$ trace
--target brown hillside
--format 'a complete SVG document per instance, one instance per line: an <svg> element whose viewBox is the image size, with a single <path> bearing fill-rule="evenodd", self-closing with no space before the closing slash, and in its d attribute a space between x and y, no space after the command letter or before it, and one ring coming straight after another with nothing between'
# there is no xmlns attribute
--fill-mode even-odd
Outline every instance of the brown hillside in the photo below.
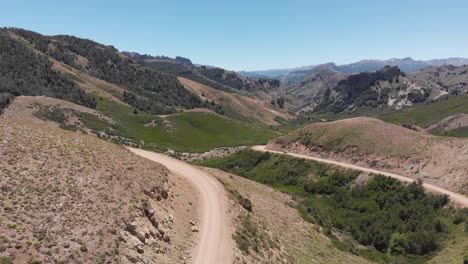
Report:
<svg viewBox="0 0 468 264"><path fill-rule="evenodd" d="M13 119L18 121L39 124L47 124L56 127L60 126L58 123L43 119L38 115L38 111L56 108L72 110L66 115L67 120L64 121L70 124L77 121L75 116L73 116L73 111L95 115L97 117L110 122L114 122L109 118L92 109L66 101L58 99L42 96L17 96L3 111L0 118L7 119Z"/></svg>
<svg viewBox="0 0 468 264"><path fill-rule="evenodd" d="M170 215L176 213L172 209L174 198L168 182L168 170L163 166L134 155L122 147L86 135L82 135L42 125L22 123L11 120L0 120L0 203L0 247L4 257L13 259L15 263L29 263L34 259L47 263L176 263L181 260L175 255L183 249L172 230L176 222Z"/></svg>
<svg viewBox="0 0 468 264"><path fill-rule="evenodd" d="M196 94L205 100L215 101L216 103L224 105L229 109L231 109L244 117L256 119L266 124L275 125L279 125L274 119L278 116L285 119L291 119L292 117L285 110L269 106L267 102L245 96L235 93L227 93L199 83L185 78L179 77L179 80L187 89Z"/></svg>
<svg viewBox="0 0 468 264"><path fill-rule="evenodd" d="M313 124L294 132L287 136L272 140L267 147L274 149L287 149L295 152L328 158L400 174L416 179L420 179L450 190L468 194L468 140L440 137L434 136L395 125L389 124L373 118L352 118L333 122Z"/></svg>

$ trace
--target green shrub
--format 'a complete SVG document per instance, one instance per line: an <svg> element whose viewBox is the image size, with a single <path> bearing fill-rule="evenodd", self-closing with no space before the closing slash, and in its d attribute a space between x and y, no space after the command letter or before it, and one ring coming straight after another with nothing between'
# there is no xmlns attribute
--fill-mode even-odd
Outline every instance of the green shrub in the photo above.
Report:
<svg viewBox="0 0 468 264"><path fill-rule="evenodd" d="M35 258L31 260L31 264L41 264L42 262L43 261L37 258Z"/></svg>
<svg viewBox="0 0 468 264"><path fill-rule="evenodd" d="M13 264L13 261L11 257L4 256L0 256L0 264Z"/></svg>
<svg viewBox="0 0 468 264"><path fill-rule="evenodd" d="M404 235L397 232L393 234L389 242L389 249L391 254L404 254L406 249L407 247L408 249L408 238Z"/></svg>
<svg viewBox="0 0 468 264"><path fill-rule="evenodd" d="M258 152L250 150L243 150L230 156L203 161L201 165L218 168L271 186L299 197L299 210L304 219L323 226L331 234L333 229L337 229L349 234L362 245L377 249L384 260L386 251L395 256L409 254L418 256L428 254L438 249L448 232L448 228L445 223L447 218L444 207L448 202L448 197L426 193L421 183L404 184L393 178L376 175L363 185L356 186L354 182L359 172L341 169L311 161L297 159L282 155ZM239 235L239 244L244 245L243 235ZM341 243L335 243L350 251L353 247L346 247ZM376 257L380 254L371 254Z"/></svg>
<svg viewBox="0 0 468 264"><path fill-rule="evenodd" d="M39 250L41 248L42 244L40 242L36 242L35 244L34 242L34 246L36 250Z"/></svg>
<svg viewBox="0 0 468 264"><path fill-rule="evenodd" d="M86 245L82 245L80 248L80 251L83 252L87 252L88 250L87 246Z"/></svg>

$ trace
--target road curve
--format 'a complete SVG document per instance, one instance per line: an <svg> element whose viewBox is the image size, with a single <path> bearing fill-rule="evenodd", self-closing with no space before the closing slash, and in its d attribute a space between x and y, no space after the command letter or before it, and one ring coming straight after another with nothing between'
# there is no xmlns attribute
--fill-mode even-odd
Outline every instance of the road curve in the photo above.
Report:
<svg viewBox="0 0 468 264"><path fill-rule="evenodd" d="M252 149L258 151L275 153L280 154L284 154L299 158L313 160L319 162L330 164L364 172L376 174L380 174L385 176L397 179L404 182L414 182L414 179L399 175L374 169L359 166L327 159L319 158L300 154L288 152L276 151L267 149L266 146L253 146ZM468 197L460 194L456 193L450 191L428 183L423 183L423 187L428 191L444 195L448 195L451 201L463 207L468 207Z"/></svg>
<svg viewBox="0 0 468 264"><path fill-rule="evenodd" d="M132 152L143 157L164 165L172 172L186 178L197 188L200 193L200 206L199 241L197 247L192 256L193 263L198 264L210 264L233 263L233 251L231 235L226 219L228 204L227 195L224 188L217 180L207 173L182 161L157 153L134 148L127 148Z"/></svg>

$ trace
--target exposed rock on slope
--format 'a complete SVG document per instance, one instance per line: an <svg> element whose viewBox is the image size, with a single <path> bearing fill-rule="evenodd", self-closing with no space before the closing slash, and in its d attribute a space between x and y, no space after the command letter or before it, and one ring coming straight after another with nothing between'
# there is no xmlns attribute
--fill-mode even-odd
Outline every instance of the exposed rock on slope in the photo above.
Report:
<svg viewBox="0 0 468 264"><path fill-rule="evenodd" d="M371 167L407 176L416 179L420 179L453 191L468 194L468 144L468 140L433 136L371 118L353 118L333 122L313 124L294 132L287 136L270 141L267 147L277 150L285 149L295 152L328 158L355 164L366 167Z"/></svg>
<svg viewBox="0 0 468 264"><path fill-rule="evenodd" d="M449 65L449 66L428 67L408 74L409 77L415 79L420 79L432 82L440 86L442 90L452 94L464 94L468 93L468 66L457 67Z"/></svg>
<svg viewBox="0 0 468 264"><path fill-rule="evenodd" d="M303 100L308 106L302 111L312 110L321 100L328 89L333 89L338 82L346 78L346 74L340 73L327 66L324 66L319 68L301 81L293 83L287 86L288 93L293 95Z"/></svg>
<svg viewBox="0 0 468 264"><path fill-rule="evenodd" d="M387 66L376 72L365 72L349 76L345 79L339 81L335 87L324 93L323 98L319 105L314 110L322 112L331 112L338 113L346 110L351 111L365 107L379 108L392 107L400 110L402 107L424 102L434 100L447 93L438 84L424 80L408 78L399 68Z"/></svg>
<svg viewBox="0 0 468 264"><path fill-rule="evenodd" d="M68 263L72 260L81 263L115 262L128 263L163 263L180 261L171 260L167 254L174 255L176 245L171 242L173 224L172 211L170 204L173 198L167 180L168 171L165 167L132 154L125 149L90 136L78 134L42 125L21 123L11 120L0 120L0 199L2 206L0 210L0 227L2 255L11 257L15 263L28 263L34 259L47 263Z"/></svg>

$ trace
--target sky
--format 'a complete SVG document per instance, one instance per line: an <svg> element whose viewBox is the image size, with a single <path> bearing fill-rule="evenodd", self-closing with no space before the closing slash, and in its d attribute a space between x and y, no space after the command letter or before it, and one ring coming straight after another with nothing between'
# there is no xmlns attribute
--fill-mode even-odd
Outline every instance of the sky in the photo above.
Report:
<svg viewBox="0 0 468 264"><path fill-rule="evenodd" d="M48 35L65 34L91 39L107 45L112 45L122 51L135 51L143 54L188 57L195 63L217 66L232 70L254 70L286 68L332 62L339 64L351 63L363 59L383 59L411 57L417 59L428 59L454 57L468 57L468 0L394 0L390 1L376 0L329 0L323 1L307 0L268 1L258 0L238 0L224 1L220 0L164 1L155 0L113 1L84 0L76 1L62 0L58 1L14 0L0 3L0 26L24 28Z"/></svg>

